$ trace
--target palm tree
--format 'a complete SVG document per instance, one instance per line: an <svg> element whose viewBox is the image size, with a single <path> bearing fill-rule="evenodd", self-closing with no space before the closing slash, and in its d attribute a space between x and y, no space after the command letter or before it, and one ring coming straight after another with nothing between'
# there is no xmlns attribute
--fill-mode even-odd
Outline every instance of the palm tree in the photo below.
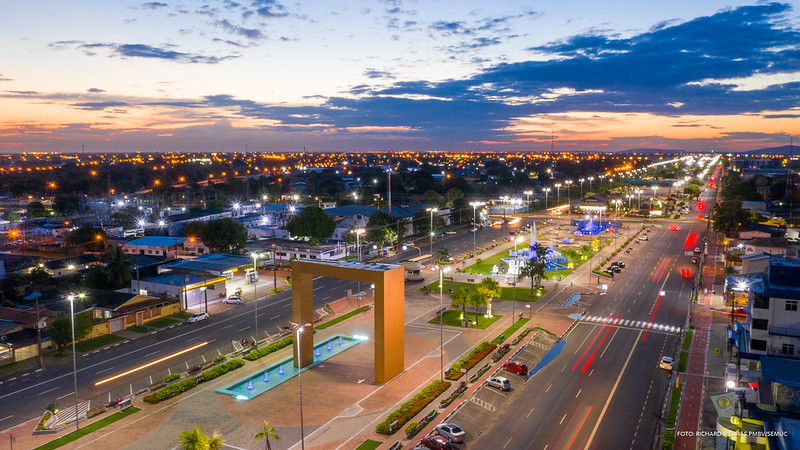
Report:
<svg viewBox="0 0 800 450"><path fill-rule="evenodd" d="M131 280L131 269L133 265L129 260L127 254L124 253L121 246L114 246L109 248L106 254L106 263L107 279L110 286L117 287L124 285Z"/></svg>
<svg viewBox="0 0 800 450"><path fill-rule="evenodd" d="M224 442L224 437L219 431L215 430L212 435L207 438L206 443L206 448L209 450L221 450Z"/></svg>
<svg viewBox="0 0 800 450"><path fill-rule="evenodd" d="M534 250L536 254L535 258L526 261L524 265L520 269L518 276L518 282L527 277L531 279L531 295L534 291L534 288L542 278L546 278L546 258L547 249L539 244L535 244Z"/></svg>
<svg viewBox="0 0 800 450"><path fill-rule="evenodd" d="M492 298L499 298L501 293L498 281L488 277L482 280L477 287L477 291L484 295L486 299L487 311L487 315L492 318Z"/></svg>
<svg viewBox="0 0 800 450"><path fill-rule="evenodd" d="M179 438L179 445L182 450L205 450L208 448L207 443L207 437L199 427L195 427L192 431L182 431Z"/></svg>
<svg viewBox="0 0 800 450"><path fill-rule="evenodd" d="M255 439L259 439L264 438L266 443L266 450L271 450L270 437L276 440L280 440L282 438L276 434L274 427L268 425L268 421L264 421L264 427L262 431L255 435Z"/></svg>
<svg viewBox="0 0 800 450"><path fill-rule="evenodd" d="M442 246L437 249L437 256L436 262L440 264L449 264L451 263L449 249L446 247Z"/></svg>
<svg viewBox="0 0 800 450"><path fill-rule="evenodd" d="M470 291L467 299L468 301L468 305L474 307L475 317L475 323L478 324L478 314L479 308L487 303L487 296L483 293L477 290L473 291Z"/></svg>
<svg viewBox="0 0 800 450"><path fill-rule="evenodd" d="M461 307L462 311L462 317L465 318L466 316L466 306L470 305L470 297L471 293L476 291L463 286L457 288L454 292L452 296L452 306L455 308Z"/></svg>

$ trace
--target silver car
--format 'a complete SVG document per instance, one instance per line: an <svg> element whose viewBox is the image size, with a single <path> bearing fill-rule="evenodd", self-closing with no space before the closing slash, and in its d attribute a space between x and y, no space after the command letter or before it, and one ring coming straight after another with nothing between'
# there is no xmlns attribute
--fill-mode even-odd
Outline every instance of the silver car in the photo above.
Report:
<svg viewBox="0 0 800 450"><path fill-rule="evenodd" d="M495 377L491 377L487 379L486 384L502 391L507 391L511 389L511 385L509 380L504 377L499 376Z"/></svg>
<svg viewBox="0 0 800 450"><path fill-rule="evenodd" d="M243 304L243 298L237 295L233 295L223 300L223 303L228 304Z"/></svg>
<svg viewBox="0 0 800 450"><path fill-rule="evenodd" d="M436 430L439 435L447 439L451 442L463 442L464 440L465 432L459 427L455 424L451 423L444 423L436 426Z"/></svg>

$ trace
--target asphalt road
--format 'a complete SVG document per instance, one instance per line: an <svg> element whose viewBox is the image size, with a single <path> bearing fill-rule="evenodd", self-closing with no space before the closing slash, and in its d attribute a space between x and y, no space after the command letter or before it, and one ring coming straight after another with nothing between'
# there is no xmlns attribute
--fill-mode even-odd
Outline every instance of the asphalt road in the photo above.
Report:
<svg viewBox="0 0 800 450"><path fill-rule="evenodd" d="M681 269L696 272L697 266L690 261L693 248L700 243L705 232L705 222L680 222L678 231L669 231L668 222L662 220L663 228L652 228L647 243L629 244L635 250L629 254L622 253L616 258L626 263L626 267L609 286L607 295L599 296L576 326L566 335L566 347L550 364L524 383L518 382L506 401L486 423L483 430L473 430L466 446L474 448L535 449L562 449L651 448L659 426L669 373L656 367L661 356L674 356L680 343L678 330L685 326L692 280L682 277ZM689 233L696 233L698 243L686 248Z"/></svg>

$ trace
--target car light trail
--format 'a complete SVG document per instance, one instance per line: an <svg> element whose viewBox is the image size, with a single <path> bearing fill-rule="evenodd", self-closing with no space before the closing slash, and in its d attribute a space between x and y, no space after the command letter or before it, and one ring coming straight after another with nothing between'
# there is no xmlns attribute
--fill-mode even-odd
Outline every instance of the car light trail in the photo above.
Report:
<svg viewBox="0 0 800 450"><path fill-rule="evenodd" d="M659 296L655 307L651 316L650 322L648 324L645 330L645 332L642 338L643 342L651 325L655 314L657 310L660 303L660 301L663 296L663 292L662 290Z"/></svg>
<svg viewBox="0 0 800 450"><path fill-rule="evenodd" d="M569 428L570 425L574 419L578 412L582 406L582 402L581 402L578 407L573 414L573 415L565 428L562 432L561 435L557 441L553 448L555 449L558 448L558 445L566 432Z"/></svg>
<svg viewBox="0 0 800 450"><path fill-rule="evenodd" d="M188 348L143 365L113 376L102 380L95 383L95 387L122 377L131 374L167 360L178 356L199 348L208 344L208 342L203 342Z"/></svg>
<svg viewBox="0 0 800 450"><path fill-rule="evenodd" d="M660 275L658 277L657 281L660 282L666 270L668 265L671 260L671 256L670 258L667 258L666 262L662 270Z"/></svg>
<svg viewBox="0 0 800 450"><path fill-rule="evenodd" d="M618 320L619 316L618 314L610 324L603 338L594 352L591 356L586 362L582 369L582 372L585 372L588 367L593 360L597 352L602 346L608 335Z"/></svg>
<svg viewBox="0 0 800 450"><path fill-rule="evenodd" d="M577 367L582 359L585 355L589 348L592 346L596 339L602 331L606 324L607 324L609 319L611 318L611 314L609 314L609 316L604 320L603 325L598 331L592 341L591 341L589 346L588 346L574 366L572 370L574 371Z"/></svg>
<svg viewBox="0 0 800 450"><path fill-rule="evenodd" d="M588 417L589 413L590 413L593 406L593 404L591 404L579 426L578 429L570 442L569 446L566 448L570 449L573 444L581 429L585 422Z"/></svg>
<svg viewBox="0 0 800 450"><path fill-rule="evenodd" d="M685 242L685 248L689 249L693 247L695 243L697 238L697 234L695 233L690 233L687 237L687 238Z"/></svg>
<svg viewBox="0 0 800 450"><path fill-rule="evenodd" d="M651 280L651 281L655 282L659 272L664 264L666 260L664 259L662 259L662 261L657 268Z"/></svg>

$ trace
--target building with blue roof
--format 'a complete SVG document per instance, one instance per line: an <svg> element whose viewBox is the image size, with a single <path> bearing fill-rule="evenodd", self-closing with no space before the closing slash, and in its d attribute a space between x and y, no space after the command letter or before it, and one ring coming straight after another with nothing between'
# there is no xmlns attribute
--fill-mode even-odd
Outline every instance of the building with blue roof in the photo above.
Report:
<svg viewBox="0 0 800 450"><path fill-rule="evenodd" d="M748 352L755 354L800 359L800 263L785 261L774 261L769 264L768 273L757 275L761 278L760 283L753 283L749 289L750 301L748 320L746 326L749 337Z"/></svg>
<svg viewBox="0 0 800 450"><path fill-rule="evenodd" d="M146 236L123 243L122 248L125 253L131 255L137 255L156 256L166 258L177 258L182 247L187 238L183 237L161 236Z"/></svg>

